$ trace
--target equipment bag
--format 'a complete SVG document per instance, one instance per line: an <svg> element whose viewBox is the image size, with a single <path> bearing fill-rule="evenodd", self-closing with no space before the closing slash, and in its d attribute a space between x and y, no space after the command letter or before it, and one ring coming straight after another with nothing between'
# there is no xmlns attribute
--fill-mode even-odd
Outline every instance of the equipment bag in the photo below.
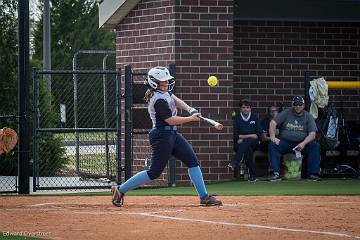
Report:
<svg viewBox="0 0 360 240"><path fill-rule="evenodd" d="M332 150L336 148L339 144L338 135L339 131L338 116L337 116L335 107L332 105L326 109L326 113L324 117L317 123L318 127L317 140L320 144L323 149L328 150Z"/></svg>

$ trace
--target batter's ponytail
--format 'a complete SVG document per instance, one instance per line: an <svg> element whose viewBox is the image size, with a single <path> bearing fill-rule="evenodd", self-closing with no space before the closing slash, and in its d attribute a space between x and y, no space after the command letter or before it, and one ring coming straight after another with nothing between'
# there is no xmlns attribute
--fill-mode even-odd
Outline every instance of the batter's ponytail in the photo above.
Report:
<svg viewBox="0 0 360 240"><path fill-rule="evenodd" d="M144 96L144 99L146 103L148 103L153 95L154 95L155 90L151 88L149 88L146 92Z"/></svg>

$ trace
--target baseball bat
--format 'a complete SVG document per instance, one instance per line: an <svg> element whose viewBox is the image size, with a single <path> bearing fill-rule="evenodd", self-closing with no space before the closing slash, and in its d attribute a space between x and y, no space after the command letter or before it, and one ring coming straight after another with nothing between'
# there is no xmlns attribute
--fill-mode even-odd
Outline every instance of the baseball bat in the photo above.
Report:
<svg viewBox="0 0 360 240"><path fill-rule="evenodd" d="M223 129L223 125L220 123L208 118L201 116L199 116L199 118L209 123L209 124L214 126L217 130L221 130Z"/></svg>

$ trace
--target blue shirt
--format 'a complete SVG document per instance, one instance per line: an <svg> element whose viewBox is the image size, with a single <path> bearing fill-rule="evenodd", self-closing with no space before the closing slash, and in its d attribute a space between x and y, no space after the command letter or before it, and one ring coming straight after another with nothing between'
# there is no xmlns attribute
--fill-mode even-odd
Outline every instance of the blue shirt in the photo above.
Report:
<svg viewBox="0 0 360 240"><path fill-rule="evenodd" d="M236 144L239 138L239 134L240 135L257 134L259 141L262 131L259 119L257 114L251 113L251 115L248 121L244 121L241 115L242 114L240 114L235 117L233 122L234 126L234 144Z"/></svg>

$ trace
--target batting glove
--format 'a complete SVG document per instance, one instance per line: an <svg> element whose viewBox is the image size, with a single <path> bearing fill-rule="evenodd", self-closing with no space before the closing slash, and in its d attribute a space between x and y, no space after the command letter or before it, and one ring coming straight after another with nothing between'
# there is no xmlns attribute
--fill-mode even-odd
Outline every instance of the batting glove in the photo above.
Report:
<svg viewBox="0 0 360 240"><path fill-rule="evenodd" d="M190 115L193 115L200 112L196 109L191 107L188 109L188 111Z"/></svg>

